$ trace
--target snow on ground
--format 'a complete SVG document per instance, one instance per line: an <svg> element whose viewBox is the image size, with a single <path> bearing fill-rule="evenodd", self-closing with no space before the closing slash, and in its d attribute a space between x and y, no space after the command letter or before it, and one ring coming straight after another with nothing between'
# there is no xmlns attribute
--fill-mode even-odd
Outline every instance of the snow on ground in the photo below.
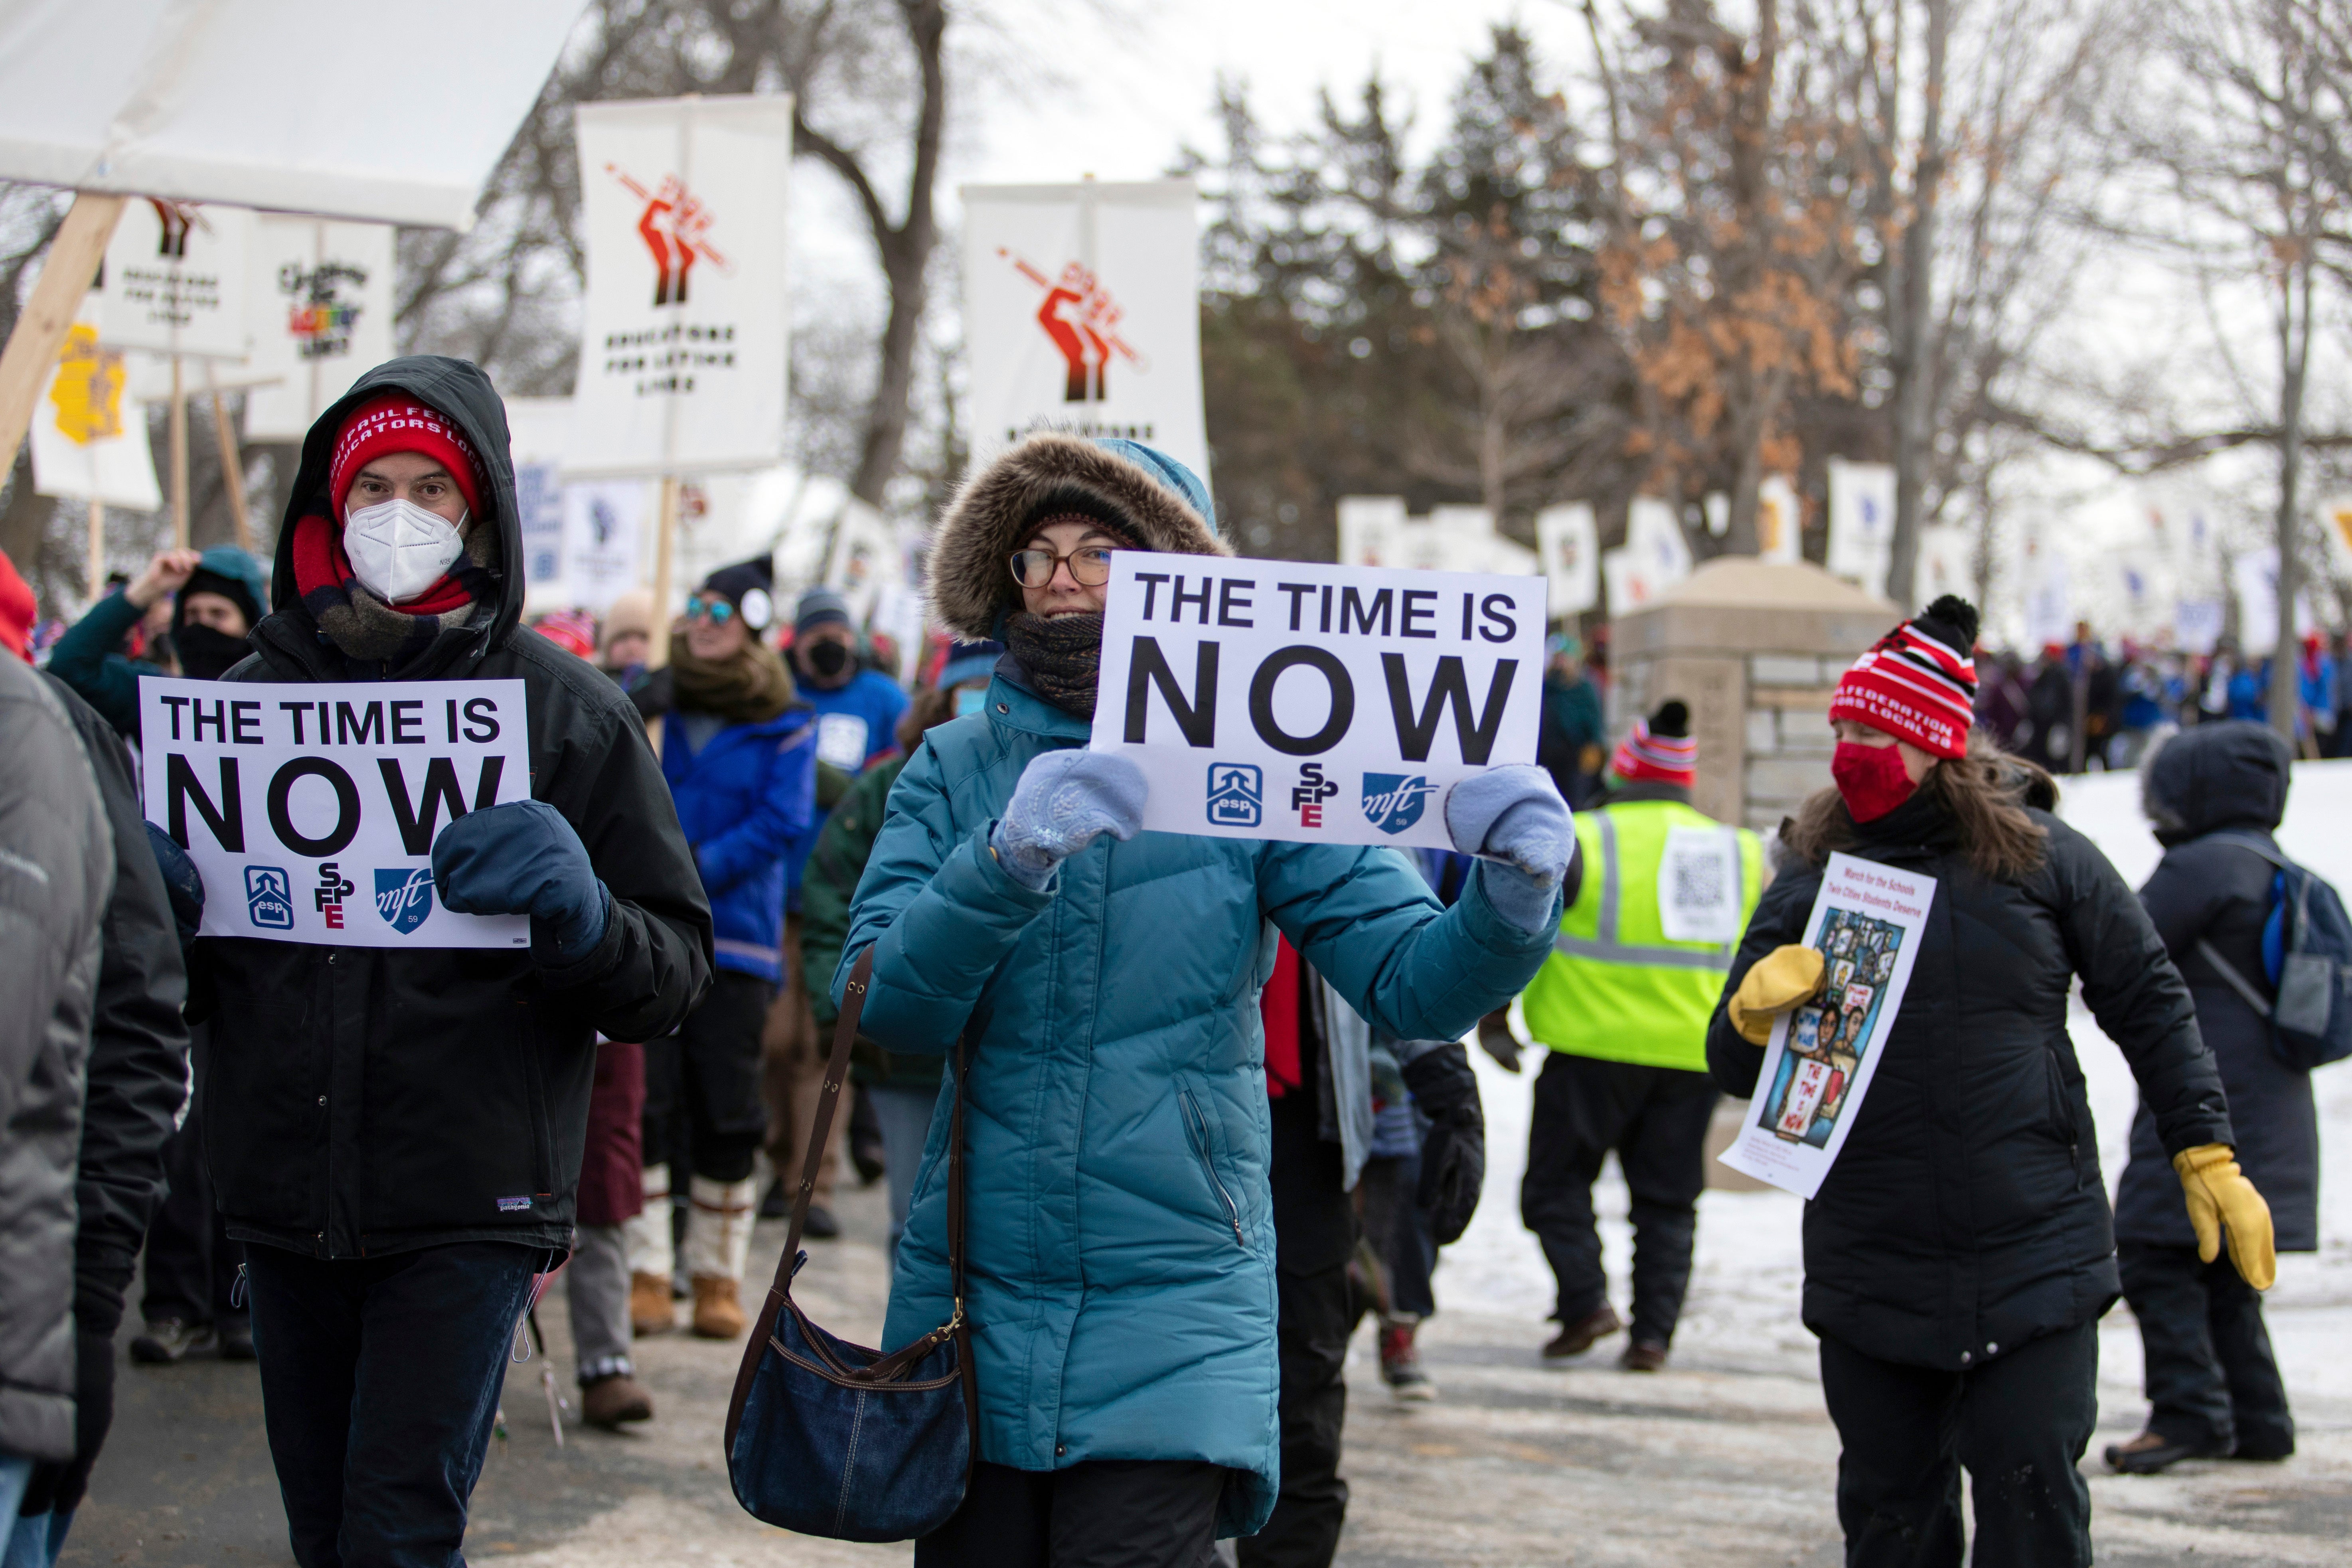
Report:
<svg viewBox="0 0 2352 1568"><path fill-rule="evenodd" d="M1693 1285L1676 1345L1677 1364L1810 1365L1812 1342L1799 1321L1801 1201L1783 1193L1709 1191L1702 1197ZM2317 1075L2324 1150L2320 1254L2282 1257L2279 1284L2267 1300L2273 1339L2308 1425L2352 1425L2352 1064ZM1462 1241L1445 1250L1435 1283L1440 1310L1526 1321L1531 1345L1548 1335L1554 1285L1534 1238L1519 1223L1517 1202L1538 1052L1528 1051L1526 1071L1515 1078L1474 1047L1489 1132L1486 1197ZM2297 763L2280 842L2284 851L2347 890L2352 890L2352 762ZM2137 774L2116 773L2065 782L2060 815L2098 844L2133 887L2144 881L2162 854L2139 812ZM2110 1193L2124 1166L2136 1091L2121 1054L2079 1005L2069 1023L2087 1079ZM1631 1244L1626 1193L1612 1160L1596 1193L1613 1300L1627 1310ZM2140 1348L2127 1312L2118 1308L2103 1333L2103 1381L2109 1402L2137 1397Z"/></svg>

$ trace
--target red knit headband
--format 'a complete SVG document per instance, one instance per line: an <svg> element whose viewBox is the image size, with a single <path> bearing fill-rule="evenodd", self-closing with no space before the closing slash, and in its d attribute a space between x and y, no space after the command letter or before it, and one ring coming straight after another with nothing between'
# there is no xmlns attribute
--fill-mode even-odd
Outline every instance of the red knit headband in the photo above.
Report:
<svg viewBox="0 0 2352 1568"><path fill-rule="evenodd" d="M335 518L343 518L347 495L361 468L378 457L413 451L437 461L451 474L474 517L481 516L482 469L470 442L446 416L405 393L389 393L360 405L348 416L336 439L330 469L329 496Z"/></svg>

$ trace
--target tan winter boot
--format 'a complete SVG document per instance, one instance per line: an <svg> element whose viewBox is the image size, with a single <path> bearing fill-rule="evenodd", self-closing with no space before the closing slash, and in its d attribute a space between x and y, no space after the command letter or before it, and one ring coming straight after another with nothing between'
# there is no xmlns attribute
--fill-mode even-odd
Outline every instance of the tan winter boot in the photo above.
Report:
<svg viewBox="0 0 2352 1568"><path fill-rule="evenodd" d="M667 1274L633 1273L631 1278L630 1312L633 1333L640 1337L667 1332L677 1328L676 1305L672 1295L670 1277Z"/></svg>
<svg viewBox="0 0 2352 1568"><path fill-rule="evenodd" d="M670 1172L667 1163L646 1167L642 1173L644 1204L640 1212L623 1222L624 1245L631 1272L631 1317L634 1334L644 1336L669 1331L677 1326L671 1283L675 1262L671 1236Z"/></svg>
<svg viewBox="0 0 2352 1568"><path fill-rule="evenodd" d="M691 1211L682 1259L693 1288L693 1332L704 1338L732 1339L741 1334L747 1322L738 1299L754 1223L758 1191L755 1178L724 1184L696 1175L690 1185Z"/></svg>
<svg viewBox="0 0 2352 1568"><path fill-rule="evenodd" d="M693 1300L691 1323L693 1334L706 1339L730 1340L741 1335L747 1325L747 1318L740 1303L738 1280L720 1277L698 1276L692 1279Z"/></svg>

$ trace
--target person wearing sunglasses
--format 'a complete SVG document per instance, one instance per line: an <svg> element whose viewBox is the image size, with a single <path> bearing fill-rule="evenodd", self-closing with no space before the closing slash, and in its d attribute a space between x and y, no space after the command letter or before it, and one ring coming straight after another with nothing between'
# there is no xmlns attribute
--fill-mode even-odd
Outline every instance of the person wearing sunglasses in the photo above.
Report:
<svg viewBox="0 0 2352 1568"><path fill-rule="evenodd" d="M1447 818L1466 847L1489 851L1454 909L1444 910L1404 858L1382 848L1217 838L1138 830L1147 782L1130 761L1086 750L1097 697L1109 555L1121 548L1225 556L1208 492L1184 466L1141 444L1041 433L1013 447L968 480L937 532L928 582L934 615L959 636L1006 643L979 711L933 727L899 774L855 897L834 998L863 951L876 953L860 1032L895 1057L966 1051L968 1286L980 1407L979 1458L959 1512L915 1548L917 1568L1106 1562L1195 1568L1216 1537L1255 1533L1274 1510L1278 1471L1276 1264L1265 1044L1259 1004L1279 931L1365 1018L1402 1038L1454 1040L1532 979L1550 946L1572 835L1568 809L1539 768L1500 768L1454 788ZM955 1310L947 1252L945 1141L937 1111L896 1262L885 1343L905 1343Z"/></svg>
<svg viewBox="0 0 2352 1568"><path fill-rule="evenodd" d="M769 1122L761 1092L763 1030L784 973L782 928L787 860L810 836L814 816L815 751L811 710L799 698L779 656L761 639L774 616L766 563L751 561L717 570L688 598L685 616L670 634L669 661L632 696L647 719L662 715L661 763L712 907L717 973L710 993L675 1035L646 1043L644 1120L645 1211L626 1223L632 1319L641 1333L674 1325L670 1278L681 1261L692 1284L692 1331L707 1338L734 1339L746 1326L739 1291L756 1213L755 1159ZM691 1131L690 1216L679 1259L670 1247L671 1139L681 1107Z"/></svg>

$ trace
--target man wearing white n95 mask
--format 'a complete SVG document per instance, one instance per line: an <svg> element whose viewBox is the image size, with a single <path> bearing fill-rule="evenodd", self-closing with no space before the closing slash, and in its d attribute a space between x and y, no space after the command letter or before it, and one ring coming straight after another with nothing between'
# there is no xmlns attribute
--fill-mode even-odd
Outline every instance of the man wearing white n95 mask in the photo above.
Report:
<svg viewBox="0 0 2352 1568"><path fill-rule="evenodd" d="M635 1042L674 1031L711 981L714 931L696 864L636 712L608 678L519 623L525 590L519 512L503 404L486 375L464 361L417 355L372 369L312 426L289 491L269 601L247 658L225 680L310 684L325 698L369 682L514 680L524 686L530 798L462 812L432 842L433 897L457 913L529 915L530 942L509 952L202 937L194 944L190 1015L215 1021L201 1108L215 1194L230 1237L245 1244L265 1420L296 1561L304 1567L456 1562L496 1411L499 1373L534 1280L572 1246L597 1034Z"/></svg>

